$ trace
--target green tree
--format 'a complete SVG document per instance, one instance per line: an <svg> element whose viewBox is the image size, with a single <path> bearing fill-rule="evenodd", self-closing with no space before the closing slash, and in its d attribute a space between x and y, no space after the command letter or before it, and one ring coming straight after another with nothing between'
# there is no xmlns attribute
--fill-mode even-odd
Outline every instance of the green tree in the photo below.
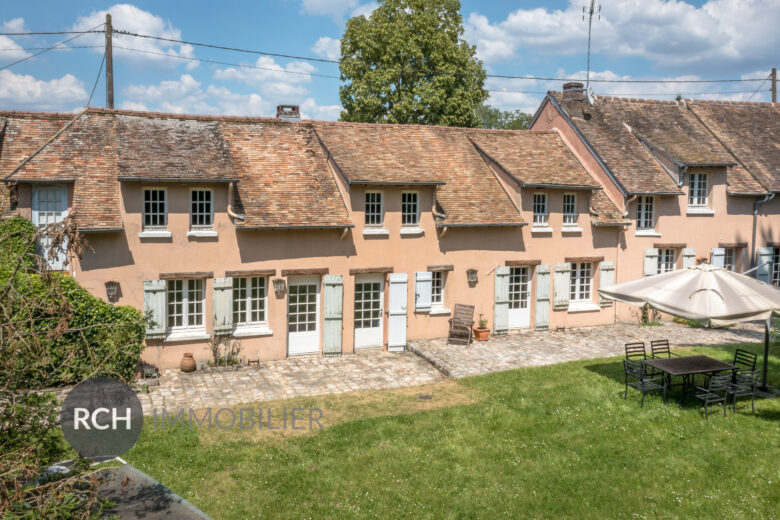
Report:
<svg viewBox="0 0 780 520"><path fill-rule="evenodd" d="M527 129L533 116L530 114L522 112L518 110L512 111L503 111L485 104L483 104L476 108L475 113L479 126L483 128L492 129L515 129L513 130Z"/></svg>
<svg viewBox="0 0 780 520"><path fill-rule="evenodd" d="M381 123L422 124L474 127L480 124L474 111L488 96L484 89L485 73L482 64L475 56L475 48L464 40L459 0L384 0L369 18L362 16L348 19L341 46L340 74L345 84L340 87L340 97L344 110L341 116L342 121Z"/></svg>

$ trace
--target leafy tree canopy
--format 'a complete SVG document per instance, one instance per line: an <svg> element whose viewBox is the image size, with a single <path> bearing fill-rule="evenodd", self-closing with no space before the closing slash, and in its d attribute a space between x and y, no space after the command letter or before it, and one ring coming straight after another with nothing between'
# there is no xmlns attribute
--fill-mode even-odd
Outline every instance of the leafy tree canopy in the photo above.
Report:
<svg viewBox="0 0 780 520"><path fill-rule="evenodd" d="M422 124L473 127L480 125L474 110L488 97L484 89L485 73L482 64L476 57L475 47L468 44L463 38L463 28L459 0L384 0L369 18L361 16L348 20L341 44L340 78L346 83L340 89L340 97L344 110L341 116L342 121L381 123Z"/></svg>
<svg viewBox="0 0 780 520"><path fill-rule="evenodd" d="M522 112L518 110L512 111L503 111L485 104L483 104L476 108L476 116L480 127L490 129L527 129L533 116L530 114Z"/></svg>

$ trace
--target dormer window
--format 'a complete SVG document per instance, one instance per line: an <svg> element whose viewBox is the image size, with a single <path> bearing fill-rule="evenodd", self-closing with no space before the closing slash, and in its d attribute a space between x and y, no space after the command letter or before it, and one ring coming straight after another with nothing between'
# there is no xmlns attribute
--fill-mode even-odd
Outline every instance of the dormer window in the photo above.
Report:
<svg viewBox="0 0 780 520"><path fill-rule="evenodd" d="M689 206L700 207L707 207L708 203L708 175L704 173L691 173L689 180Z"/></svg>

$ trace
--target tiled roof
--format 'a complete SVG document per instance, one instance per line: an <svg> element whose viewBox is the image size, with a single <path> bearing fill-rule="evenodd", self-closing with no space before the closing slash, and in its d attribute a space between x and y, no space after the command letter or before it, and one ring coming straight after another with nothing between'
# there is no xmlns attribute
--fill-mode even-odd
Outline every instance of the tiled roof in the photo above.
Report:
<svg viewBox="0 0 780 520"><path fill-rule="evenodd" d="M407 125L378 125L354 123L336 123L314 122L314 128L339 169L351 183L445 183L437 192L437 201L446 215L443 225L476 225L523 224L523 218L463 129L429 126Z"/></svg>
<svg viewBox="0 0 780 520"><path fill-rule="evenodd" d="M602 190L595 190L591 197L591 205L598 215L590 215L591 221L594 225L626 225L630 224L630 220L623 218L621 212Z"/></svg>
<svg viewBox="0 0 780 520"><path fill-rule="evenodd" d="M757 103L695 100L687 102L691 112L697 116L765 189L772 191L780 191L780 125L780 105L769 103Z"/></svg>
<svg viewBox="0 0 780 520"><path fill-rule="evenodd" d="M476 130L466 132L474 143L488 156L505 170L519 180L522 184L535 185L586 186L597 188L601 186L587 172L571 151L565 145L556 131L516 131L494 130Z"/></svg>
<svg viewBox="0 0 780 520"><path fill-rule="evenodd" d="M227 142L235 170L241 179L236 186L237 192L235 211L245 215L245 220L235 222L238 228L289 227L334 227L351 225L348 213L322 148L311 126L307 124L293 124L276 121L232 122L226 120L221 123L223 134Z"/></svg>
<svg viewBox="0 0 780 520"><path fill-rule="evenodd" d="M2 145L2 153L0 153L0 177L4 177L9 174L26 159L39 149L71 120L76 116L74 114L16 113L9 113L4 117L5 123Z"/></svg>
<svg viewBox="0 0 780 520"><path fill-rule="evenodd" d="M144 117L125 115L116 115L117 144L119 163L119 175L121 180L142 179L228 180L237 178L233 168L227 146L221 134L219 122L211 120L179 119L171 115L164 117Z"/></svg>

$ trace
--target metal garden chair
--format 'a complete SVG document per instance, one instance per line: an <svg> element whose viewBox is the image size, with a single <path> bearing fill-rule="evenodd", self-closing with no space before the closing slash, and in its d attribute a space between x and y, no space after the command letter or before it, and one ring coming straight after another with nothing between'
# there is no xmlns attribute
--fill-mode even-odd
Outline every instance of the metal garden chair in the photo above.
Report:
<svg viewBox="0 0 780 520"><path fill-rule="evenodd" d="M644 363L640 362L635 362L628 359L624 359L625 381L625 386L624 399L627 399L627 392L629 386L633 387L640 391L642 395L641 402L641 408L643 406L646 393L652 391L659 391L663 390L663 386L657 382L663 378L659 377L649 377L646 372ZM631 382L629 379L635 379Z"/></svg>
<svg viewBox="0 0 780 520"><path fill-rule="evenodd" d="M644 361L647 357L646 353L645 344L644 342L635 342L631 343L625 343L625 355L626 359L631 361L638 362Z"/></svg>
<svg viewBox="0 0 780 520"><path fill-rule="evenodd" d="M708 405L715 403L723 403L724 416L726 415L727 393L731 386L732 373L725 374L719 374L711 376L708 381L706 387L702 387L696 386L696 398L701 399L703 402L705 417L708 421Z"/></svg>
<svg viewBox="0 0 780 520"><path fill-rule="evenodd" d="M741 349L737 349L735 352L733 364L740 367L739 371L755 371L756 365L757 355L751 352Z"/></svg>
<svg viewBox="0 0 780 520"><path fill-rule="evenodd" d="M742 397L751 396L751 411L755 414L755 409L754 405L756 392L760 378L760 370L753 370L751 371L745 370L736 372L735 382L731 383L726 393L733 396L732 404L734 413L736 413L736 402L738 397Z"/></svg>
<svg viewBox="0 0 780 520"><path fill-rule="evenodd" d="M651 354L652 358L671 358L672 356L679 357L679 355L670 351L670 345L668 340L664 339L665 340L651 340Z"/></svg>
<svg viewBox="0 0 780 520"><path fill-rule="evenodd" d="M454 304L453 316L449 321L450 326L449 330L447 343L470 345L473 336L474 316L474 305Z"/></svg>

